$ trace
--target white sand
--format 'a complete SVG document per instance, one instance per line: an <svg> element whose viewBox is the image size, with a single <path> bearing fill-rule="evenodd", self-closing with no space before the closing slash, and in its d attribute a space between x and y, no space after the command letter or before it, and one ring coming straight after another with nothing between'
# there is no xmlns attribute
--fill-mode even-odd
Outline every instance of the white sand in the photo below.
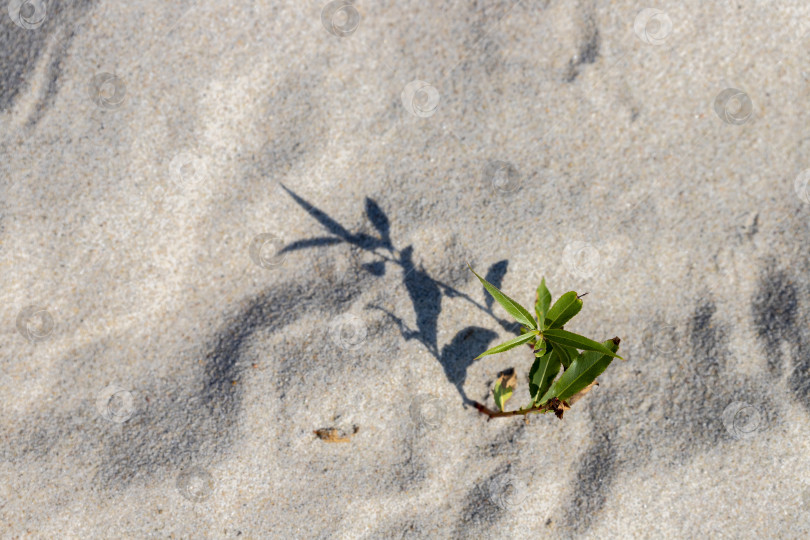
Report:
<svg viewBox="0 0 810 540"><path fill-rule="evenodd" d="M0 260L3 282L0 400L0 538L568 538L804 538L810 533L810 334L808 330L810 210L807 77L810 7L801 2L668 2L658 15L630 2L491 2L475 10L466 2L357 2L336 25L359 23L342 38L328 33L320 17L326 2L143 2L48 5L45 18L22 27L2 13ZM515 366L521 383L510 406L525 404L531 355L523 349L470 361L487 347L511 337L499 305L487 312L486 296L465 263L481 272L508 259L501 288L527 306L542 275L555 297L567 290L588 291L584 309L569 329L603 340L618 334L626 361L611 364L596 389L563 417L487 420L463 402L461 393L492 406L491 384L500 370ZM350 240L277 254L283 244L342 235ZM312 431L332 427L351 435L350 442L329 444ZM731 101L716 111L715 98L728 88L741 89L738 111ZM325 213L309 215L284 187ZM378 237L388 221L391 251Z"/></svg>

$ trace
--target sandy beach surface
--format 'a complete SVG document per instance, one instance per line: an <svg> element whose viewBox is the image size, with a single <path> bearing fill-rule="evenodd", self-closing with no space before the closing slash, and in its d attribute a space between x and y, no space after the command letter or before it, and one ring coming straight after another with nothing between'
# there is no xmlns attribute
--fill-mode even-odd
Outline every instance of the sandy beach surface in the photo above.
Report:
<svg viewBox="0 0 810 540"><path fill-rule="evenodd" d="M664 2L656 5L599 1L222 1L130 2L11 0L0 12L0 271L3 283L0 319L0 538L455 538L807 538L810 533L810 147L810 5L799 1ZM565 328L602 341L618 335L625 360L612 362L595 388L559 420L551 414L487 420L469 402L493 405L492 388L499 371L514 367L519 383L509 407L526 405L532 353L524 347L474 360L482 351L517 334L515 324L468 270L467 263L527 307L542 276L555 298L566 291L587 292L581 314Z"/></svg>

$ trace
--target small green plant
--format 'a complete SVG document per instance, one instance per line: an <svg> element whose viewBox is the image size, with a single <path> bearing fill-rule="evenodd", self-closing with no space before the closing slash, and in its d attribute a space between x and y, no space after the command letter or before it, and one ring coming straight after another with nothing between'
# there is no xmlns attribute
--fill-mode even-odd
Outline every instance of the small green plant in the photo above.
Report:
<svg viewBox="0 0 810 540"><path fill-rule="evenodd" d="M475 401L475 407L490 418L553 412L561 419L564 413L596 384L596 378L603 373L614 358L624 359L617 355L620 341L618 337L600 343L564 329L564 325L581 311L583 303L580 295L573 291L566 292L552 304L552 297L543 278L536 291L535 316L517 302L507 296L469 267L496 301L521 325L521 335L481 353L476 359L492 354L503 352L524 344L528 345L533 351L535 359L528 375L531 402L523 408L510 411L504 410L506 402L512 395L516 384L516 377L512 369L500 373L493 390L494 399L498 410L494 411Z"/></svg>

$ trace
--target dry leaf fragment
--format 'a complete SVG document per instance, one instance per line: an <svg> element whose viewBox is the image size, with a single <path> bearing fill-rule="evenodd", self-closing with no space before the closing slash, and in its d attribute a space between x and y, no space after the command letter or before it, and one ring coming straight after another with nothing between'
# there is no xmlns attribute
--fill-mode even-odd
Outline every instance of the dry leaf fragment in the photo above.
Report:
<svg viewBox="0 0 810 540"><path fill-rule="evenodd" d="M336 428L324 428L313 431L320 439L330 443L346 442L350 442L350 436L341 436ZM358 432L359 427L354 425L352 435Z"/></svg>
<svg viewBox="0 0 810 540"><path fill-rule="evenodd" d="M517 383L517 379L516 374L514 368L510 368L499 373L497 381L500 382L502 387L511 389L515 389Z"/></svg>
<svg viewBox="0 0 810 540"><path fill-rule="evenodd" d="M555 397L549 400L548 405L548 409L554 412L558 419L562 419L565 411L570 409L569 405L566 401L562 401Z"/></svg>
<svg viewBox="0 0 810 540"><path fill-rule="evenodd" d="M590 391L593 387L599 385L598 381L594 381L572 396L567 400L567 403L572 406L572 405Z"/></svg>
<svg viewBox="0 0 810 540"><path fill-rule="evenodd" d="M503 411L506 402L512 395L517 383L517 378L513 367L499 373L493 392L496 404L501 411Z"/></svg>

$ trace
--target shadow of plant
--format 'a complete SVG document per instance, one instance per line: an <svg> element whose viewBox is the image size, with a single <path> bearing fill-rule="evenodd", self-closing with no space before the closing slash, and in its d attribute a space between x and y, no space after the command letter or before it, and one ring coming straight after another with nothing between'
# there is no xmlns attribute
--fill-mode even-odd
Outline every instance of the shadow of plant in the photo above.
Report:
<svg viewBox="0 0 810 540"><path fill-rule="evenodd" d="M388 264L400 269L402 282L408 293L415 315L416 329L409 328L402 317L380 306L370 304L366 307L381 311L396 324L404 340L416 339L440 362L448 380L456 386L465 404L473 404L463 390L467 370L479 353L488 348L489 343L498 336L494 331L476 326L467 327L458 332L451 341L440 349L437 342L438 317L441 311L442 297L460 298L488 314L506 331L519 335L519 325L513 321L499 318L492 312L493 300L482 287L486 304L481 304L468 295L441 281L434 278L420 265L415 265L413 246L409 245L399 250L393 243L390 236L390 223L386 214L375 201L367 197L365 201L365 216L377 231L377 237L362 233L352 233L321 210L302 198L282 184L282 188L311 216L323 226L330 235L296 241L284 247L279 253L285 253L298 250L347 243L374 255L378 260L361 265L364 270L377 277L385 275ZM500 289L508 267L508 260L501 260L489 267L485 279Z"/></svg>

